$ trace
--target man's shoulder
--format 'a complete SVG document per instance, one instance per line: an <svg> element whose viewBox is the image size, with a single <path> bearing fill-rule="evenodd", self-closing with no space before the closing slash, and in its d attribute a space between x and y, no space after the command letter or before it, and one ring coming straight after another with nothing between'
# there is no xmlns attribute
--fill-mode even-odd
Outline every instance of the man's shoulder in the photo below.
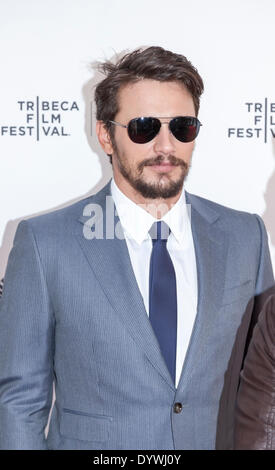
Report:
<svg viewBox="0 0 275 470"><path fill-rule="evenodd" d="M23 221L31 225L34 228L41 228L54 226L62 224L62 225L66 224L75 219L81 216L83 212L83 208L92 200L92 196L78 200L78 201L61 208L56 209L46 213L27 218Z"/></svg>
<svg viewBox="0 0 275 470"><path fill-rule="evenodd" d="M191 204L191 207L201 214L203 217L207 218L210 223L216 221L225 229L234 231L237 229L242 228L242 232L247 232L251 230L254 232L256 230L259 234L259 228L262 229L264 225L261 217L257 214L246 211L235 209L194 194L187 193L186 196L187 203Z"/></svg>
<svg viewBox="0 0 275 470"><path fill-rule="evenodd" d="M197 210L201 212L209 211L209 213L215 214L220 216L235 217L247 217L249 218L256 215L249 212L237 209L227 206L201 196L193 194L186 192L187 196L187 201Z"/></svg>
<svg viewBox="0 0 275 470"><path fill-rule="evenodd" d="M84 198L80 199L72 204L69 204L64 207L49 211L49 212L25 219L23 222L27 222L34 230L44 230L46 227L47 229L55 227L58 228L64 228L68 229L71 224L78 220L83 216L83 212L86 206L92 203L96 203L101 204L102 201L104 201L104 196L108 194L109 183L97 192Z"/></svg>

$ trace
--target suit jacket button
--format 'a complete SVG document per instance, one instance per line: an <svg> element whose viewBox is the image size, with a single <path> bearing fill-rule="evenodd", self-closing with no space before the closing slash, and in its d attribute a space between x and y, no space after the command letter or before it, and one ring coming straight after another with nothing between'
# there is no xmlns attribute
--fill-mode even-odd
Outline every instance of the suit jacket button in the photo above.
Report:
<svg viewBox="0 0 275 470"><path fill-rule="evenodd" d="M173 408L174 412L178 414L179 413L181 413L182 409L183 408L182 403L176 402L178 403L175 403Z"/></svg>

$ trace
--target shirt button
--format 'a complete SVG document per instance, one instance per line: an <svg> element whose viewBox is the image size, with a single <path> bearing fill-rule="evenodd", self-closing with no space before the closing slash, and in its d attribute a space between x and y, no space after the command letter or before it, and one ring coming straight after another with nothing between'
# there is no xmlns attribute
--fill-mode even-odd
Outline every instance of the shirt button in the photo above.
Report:
<svg viewBox="0 0 275 470"><path fill-rule="evenodd" d="M173 411L178 414L181 413L182 409L183 408L182 403L177 402L177 403L174 404Z"/></svg>

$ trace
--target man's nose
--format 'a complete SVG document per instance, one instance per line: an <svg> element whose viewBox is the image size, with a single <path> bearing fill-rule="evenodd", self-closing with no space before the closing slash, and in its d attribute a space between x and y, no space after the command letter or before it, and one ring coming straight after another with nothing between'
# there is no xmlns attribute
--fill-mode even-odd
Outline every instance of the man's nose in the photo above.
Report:
<svg viewBox="0 0 275 470"><path fill-rule="evenodd" d="M159 132L155 138L154 148L155 152L160 153L167 154L171 154L175 149L174 141L174 137L171 132L169 128L169 123L165 122L162 123L162 124Z"/></svg>

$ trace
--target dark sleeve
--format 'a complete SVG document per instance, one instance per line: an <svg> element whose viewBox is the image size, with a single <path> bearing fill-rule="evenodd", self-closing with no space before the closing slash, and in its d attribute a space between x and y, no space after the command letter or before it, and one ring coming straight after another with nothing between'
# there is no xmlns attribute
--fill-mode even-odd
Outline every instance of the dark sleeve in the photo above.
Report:
<svg viewBox="0 0 275 470"><path fill-rule="evenodd" d="M266 301L272 294L275 294L275 285L266 229L260 216L254 214L256 231L255 235L258 241L257 260L257 268L255 280L255 288L254 295L250 300L243 315L242 321L238 329L230 358L224 380L224 385L221 396L217 424L216 449L221 450L233 449L234 445L236 402L240 379L240 375L247 352L256 323ZM255 252L250 254L255 257Z"/></svg>
<svg viewBox="0 0 275 470"><path fill-rule="evenodd" d="M235 449L260 450L275 450L275 296L271 296L265 304L259 317L258 322L255 327L243 368L237 402L235 428Z"/></svg>

